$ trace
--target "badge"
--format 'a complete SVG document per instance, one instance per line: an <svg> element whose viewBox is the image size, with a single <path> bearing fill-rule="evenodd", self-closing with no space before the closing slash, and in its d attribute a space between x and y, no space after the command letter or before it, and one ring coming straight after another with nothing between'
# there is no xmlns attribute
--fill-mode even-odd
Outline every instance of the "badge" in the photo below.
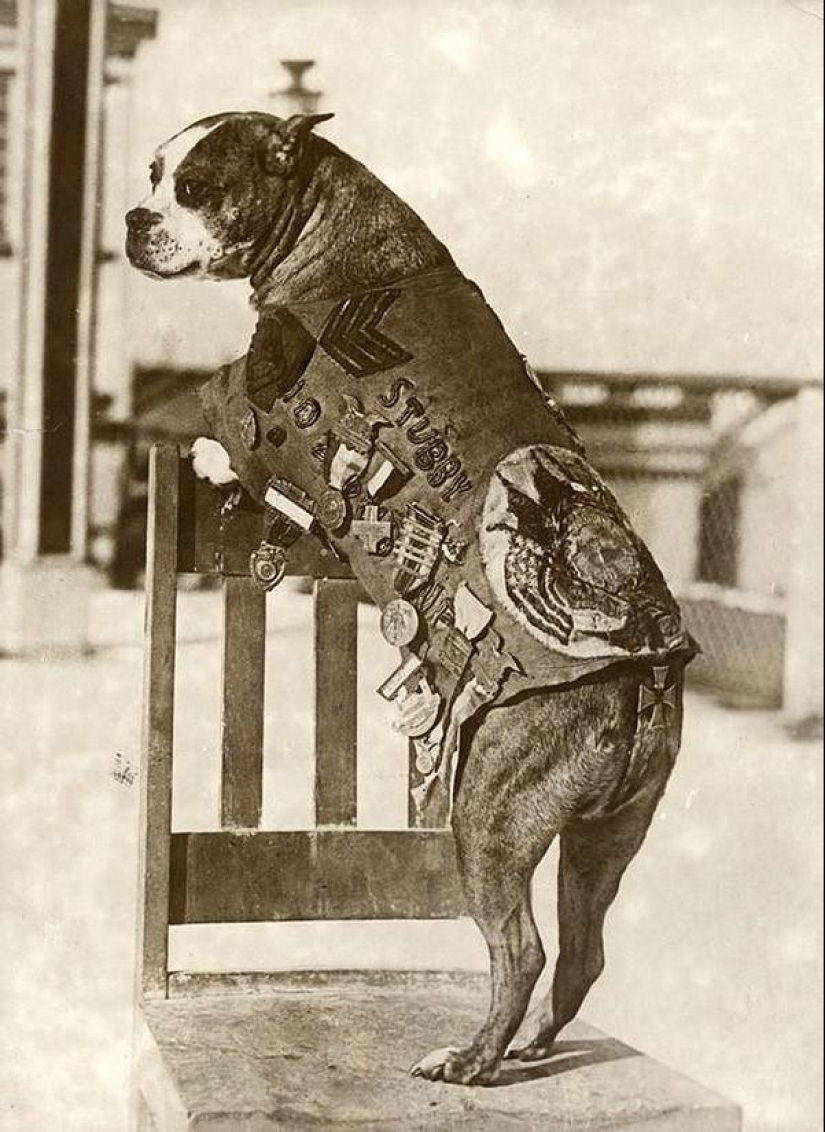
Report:
<svg viewBox="0 0 825 1132"><path fill-rule="evenodd" d="M254 410L250 408L244 414L240 423L240 433L241 441L248 450L254 450L260 442L260 430L258 420Z"/></svg>
<svg viewBox="0 0 825 1132"><path fill-rule="evenodd" d="M392 522L387 511L374 504L366 504L362 509L358 518L351 523L351 531L360 540L369 554L384 557L390 553L393 543L393 533Z"/></svg>
<svg viewBox="0 0 825 1132"><path fill-rule="evenodd" d="M307 398L298 404L293 411L293 418L298 428L305 429L312 427L320 419L322 412L320 403L315 398Z"/></svg>
<svg viewBox="0 0 825 1132"><path fill-rule="evenodd" d="M275 425L266 431L266 441L274 447L279 447L285 442L287 435L286 429L279 425Z"/></svg>
<svg viewBox="0 0 825 1132"><path fill-rule="evenodd" d="M415 607L409 602L402 598L397 598L390 601L381 612L380 623L380 629L383 637L389 644L399 648L411 644L417 635L419 628L419 616Z"/></svg>
<svg viewBox="0 0 825 1132"><path fill-rule="evenodd" d="M346 522L348 515L348 507L345 499L341 493L333 488L329 488L323 492L316 504L315 515L318 521L327 531L334 533L342 529Z"/></svg>
<svg viewBox="0 0 825 1132"><path fill-rule="evenodd" d="M274 589L284 578L286 567L286 556L282 548L264 541L259 546L252 554L250 558L250 572L253 579L259 587L266 591Z"/></svg>
<svg viewBox="0 0 825 1132"><path fill-rule="evenodd" d="M410 592L427 582L438 560L444 535L444 526L441 519L416 503L407 505L407 513L402 523L400 535L395 547L395 559L400 569L395 587L402 592Z"/></svg>

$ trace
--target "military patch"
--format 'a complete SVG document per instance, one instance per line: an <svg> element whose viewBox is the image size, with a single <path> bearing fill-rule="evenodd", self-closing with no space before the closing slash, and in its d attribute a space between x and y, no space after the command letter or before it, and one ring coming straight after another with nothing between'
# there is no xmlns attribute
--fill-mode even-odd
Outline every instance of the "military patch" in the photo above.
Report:
<svg viewBox="0 0 825 1132"><path fill-rule="evenodd" d="M260 316L251 341L246 361L245 382L247 398L259 409L270 413L275 402L294 386L308 366L316 346L315 341L299 320L285 308L276 308Z"/></svg>
<svg viewBox="0 0 825 1132"><path fill-rule="evenodd" d="M380 323L400 293L394 290L382 290L351 297L344 300L334 309L329 317L319 340L321 347L351 376L361 378L393 368L411 360L413 356L379 329Z"/></svg>

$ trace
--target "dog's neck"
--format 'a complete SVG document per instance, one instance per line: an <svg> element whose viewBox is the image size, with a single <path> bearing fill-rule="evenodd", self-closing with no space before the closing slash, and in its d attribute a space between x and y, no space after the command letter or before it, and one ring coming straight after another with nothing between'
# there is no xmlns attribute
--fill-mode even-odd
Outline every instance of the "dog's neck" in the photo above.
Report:
<svg viewBox="0 0 825 1132"><path fill-rule="evenodd" d="M412 209L407 206L363 166L327 142L313 139L317 148L307 172L256 253L251 272L254 300L266 299L284 304L333 297L382 285L426 271L453 265L452 257Z"/></svg>

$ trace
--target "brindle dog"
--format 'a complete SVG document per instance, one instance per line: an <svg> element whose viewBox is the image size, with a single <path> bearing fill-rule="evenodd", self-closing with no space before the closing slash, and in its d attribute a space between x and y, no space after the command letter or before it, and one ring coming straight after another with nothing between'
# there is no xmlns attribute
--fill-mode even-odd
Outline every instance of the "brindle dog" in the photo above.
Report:
<svg viewBox="0 0 825 1132"><path fill-rule="evenodd" d="M604 965L603 924L624 872L642 844L678 753L681 712L681 671L673 688L676 705L669 728L648 729L640 742L638 722L639 670L632 665L620 664L571 686L539 690L487 711L464 731L453 813L459 868L468 904L489 948L492 990L488 1017L466 1048L438 1050L424 1058L413 1071L430 1078L468 1084L492 1081L521 1023L546 958L531 908L531 877L556 836L560 841L558 900L559 950L551 992L533 1041L510 1054L523 1060L546 1059L560 1030L573 1019ZM421 272L452 265L452 256L421 219L363 166L311 131L326 115L281 120L259 113L232 113L197 122L158 148L151 166L152 192L128 217L127 251L132 264L153 277L250 278L254 288L286 304L380 287ZM234 479L221 450L209 440L196 446L196 466L217 483Z"/></svg>

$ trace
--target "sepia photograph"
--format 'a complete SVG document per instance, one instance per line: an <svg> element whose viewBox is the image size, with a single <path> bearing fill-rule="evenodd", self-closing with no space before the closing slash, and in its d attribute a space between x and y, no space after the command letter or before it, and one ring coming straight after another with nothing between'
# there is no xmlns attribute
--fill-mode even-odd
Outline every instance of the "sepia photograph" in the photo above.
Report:
<svg viewBox="0 0 825 1132"><path fill-rule="evenodd" d="M0 1132L453 1132L823 1132L823 0L0 0L0 868Z"/></svg>

